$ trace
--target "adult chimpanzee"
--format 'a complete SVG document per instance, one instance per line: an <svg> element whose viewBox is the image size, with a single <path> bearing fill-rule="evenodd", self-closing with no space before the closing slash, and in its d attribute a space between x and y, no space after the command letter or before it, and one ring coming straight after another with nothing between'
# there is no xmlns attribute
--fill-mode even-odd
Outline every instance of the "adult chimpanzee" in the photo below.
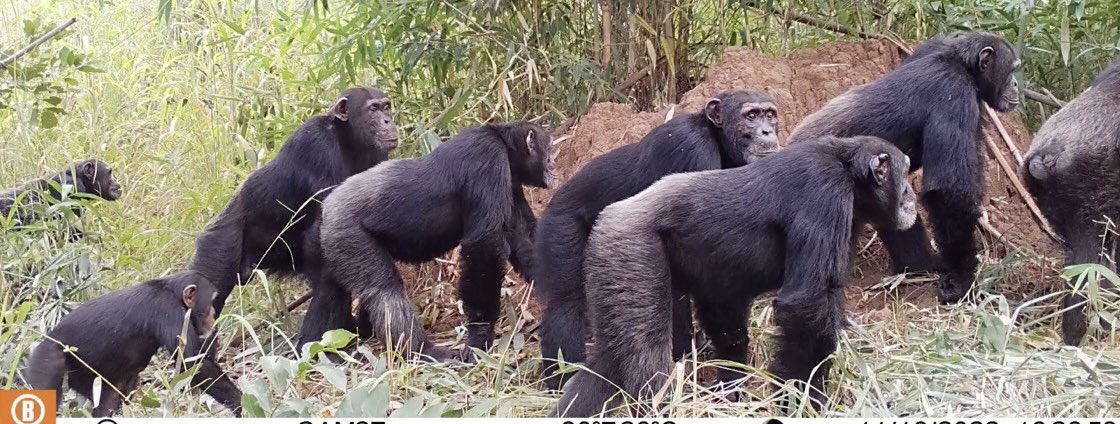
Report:
<svg viewBox="0 0 1120 424"><path fill-rule="evenodd" d="M823 385L830 368L826 361L814 376L810 372L836 349L838 331L844 326L844 282L849 274L853 232L866 222L885 228L907 229L916 217L915 195L906 178L910 160L891 144L874 137L838 138L826 136L816 141L794 144L747 167L667 176L639 194L604 208L588 242L585 266L588 303L595 343L589 358L589 371L580 371L569 385L554 415L584 417L600 413L620 388L633 396L646 397L661 388L672 368L671 327L673 292L690 294L704 330L712 340L717 358L745 363L751 300L767 291L780 290L774 302L776 323L782 329L771 369L782 380L811 381L815 399L823 403ZM724 384L743 377L740 372L723 369L716 376Z"/></svg>
<svg viewBox="0 0 1120 424"><path fill-rule="evenodd" d="M459 291L467 317L467 346L486 349L493 340L493 326L498 317L503 263L507 258L530 258L528 235L512 233L531 229L531 211L523 195L522 186L549 187L555 178L550 154L551 136L541 128L526 121L499 125L489 124L462 132L422 158L390 161L348 179L325 200L320 237L327 278L318 285L336 285L357 296L371 320L374 334L388 345L396 343L441 361L452 357L451 351L433 345L417 318L394 260L416 263L433 259L461 244L462 267ZM330 312L326 305L312 303L305 320L320 320Z"/></svg>
<svg viewBox="0 0 1120 424"><path fill-rule="evenodd" d="M764 92L732 90L721 93L709 101L702 112L679 116L653 130L638 143L624 146L592 160L556 193L540 221L535 247L536 258L534 276L535 286L544 306L540 334L542 355L549 364L545 370L548 386L554 389L562 384L561 375L553 375L560 352L568 363L584 361L587 325L583 270L585 244L599 212L608 205L636 194L667 174L737 167L777 150L778 115L774 100ZM691 340L692 318L690 304L686 296L677 296L674 330L675 353L681 356Z"/></svg>
<svg viewBox="0 0 1120 424"><path fill-rule="evenodd" d="M241 392L212 359L199 358L203 340L213 331L215 319L212 302L216 295L213 285L197 272L185 271L167 277L153 280L92 299L67 315L32 352L24 377L33 389L57 390L58 405L62 406L63 378L67 377L69 387L88 399L94 399L93 387L95 378L101 376L106 383L94 412L94 416L107 416L116 413L123 401L139 382L139 375L160 348L172 354L182 353L186 367L201 366L191 382L240 416ZM185 327L185 340L179 340ZM77 350L64 350L66 346Z"/></svg>
<svg viewBox="0 0 1120 424"><path fill-rule="evenodd" d="M924 228L920 223L905 231L880 230L896 272L941 272L938 295L943 303L959 301L970 290L978 265L974 226L980 218L980 205L985 186L979 140L982 136L980 122L982 101L1002 112L1012 111L1019 102L1017 83L1013 73L1021 65L1009 43L996 35L984 33L959 33L928 41L898 68L876 81L853 89L829 102L819 111L807 117L790 136L791 143L818 138L822 135L848 136L871 135L886 139L912 158L911 172L923 168L923 201L930 213L935 237L942 259L933 253Z"/></svg>
<svg viewBox="0 0 1120 424"><path fill-rule="evenodd" d="M50 175L21 185L10 189L0 190L0 215L7 215L13 207L17 207L17 213L24 219L32 218L31 214L25 214L19 211L19 206L43 202L58 202L62 196L58 189L67 186L72 186L75 192L94 196L103 199L111 201L117 200L121 195L121 185L113 178L111 167L103 161L96 159L88 159L74 163L66 168ZM75 214L80 214L82 210L75 210ZM49 197L42 198L44 194Z"/></svg>
<svg viewBox="0 0 1120 424"><path fill-rule="evenodd" d="M392 120L391 100L382 92L371 88L351 88L344 92L326 115L310 118L287 141L273 160L250 175L224 210L198 237L190 268L198 271L214 282L218 295L214 307L219 315L228 296L236 285L245 282L254 267L280 273L304 272L316 280L318 260L304 261L305 234L319 216L320 203L330 189L350 176L368 169L385 160L398 143L398 131ZM322 291L324 297L346 295ZM336 327L349 326L349 322L339 322ZM339 299L339 303L348 303L348 299Z"/></svg>
<svg viewBox="0 0 1120 424"><path fill-rule="evenodd" d="M1107 218L1120 220L1120 189L1116 186L1120 178L1120 111L1120 61L1099 76L1090 89L1072 101L1048 119L1035 136L1020 173L1027 188L1038 200L1039 207L1066 242L1067 264L1099 263L1114 268L1118 242L1102 224ZM1087 331L1087 322L1083 311L1085 298L1074 292L1063 299L1063 341L1070 345L1079 345ZM1102 286L1112 288L1112 283L1102 279Z"/></svg>

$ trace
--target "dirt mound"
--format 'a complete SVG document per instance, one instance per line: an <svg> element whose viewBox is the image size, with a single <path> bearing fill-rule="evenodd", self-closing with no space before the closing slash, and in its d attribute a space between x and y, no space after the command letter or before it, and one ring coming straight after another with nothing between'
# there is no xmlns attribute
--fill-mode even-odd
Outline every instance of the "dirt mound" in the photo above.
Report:
<svg viewBox="0 0 1120 424"><path fill-rule="evenodd" d="M705 81L684 95L680 104L652 112L635 112L629 104L601 103L592 106L558 145L557 164L563 181L568 179L591 159L623 145L636 142L649 131L677 114L696 112L714 95L726 89L759 89L767 91L777 101L781 116L780 138L784 142L793 128L806 116L850 88L873 81L898 66L904 57L896 45L886 41L871 40L859 42L835 42L796 52L783 59L775 59L746 48L731 48L709 69ZM1035 222L1007 174L989 152L987 164L988 197L985 206L991 224L1004 238L997 240L989 230L981 233L986 264L1007 263L1002 259L1011 249L1031 254L1032 260L1012 263L1003 269L998 290L1028 296L1053 289L1053 269L1044 258L1057 257L1059 252ZM882 247L866 234L858 267L854 307L865 310L882 308L887 300L896 298L931 306L935 301L931 284L903 285L892 290L864 291L858 288L879 284L889 272L889 261ZM1017 113L1000 115L1001 122L1020 152L1026 152L1032 137ZM1016 160L999 135L987 121L986 131L1011 166L1017 167ZM529 198L539 214L550 197L549 191L531 190ZM442 276L451 276L445 269Z"/></svg>

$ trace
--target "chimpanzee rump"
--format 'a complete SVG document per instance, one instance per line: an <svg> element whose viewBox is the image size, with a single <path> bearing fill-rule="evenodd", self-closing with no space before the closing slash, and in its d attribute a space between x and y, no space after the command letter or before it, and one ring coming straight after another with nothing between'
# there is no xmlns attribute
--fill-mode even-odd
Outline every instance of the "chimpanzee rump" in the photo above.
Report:
<svg viewBox="0 0 1120 424"><path fill-rule="evenodd" d="M1032 195L1037 198L1039 207L1049 221L1064 239L1067 252L1067 265L1097 263L1116 269L1115 260L1118 248L1116 236L1105 228L1104 222L1120 220L1120 90L1120 62L1116 62L1099 75L1089 90L1070 102L1047 120L1037 133L1020 171L1021 178ZM1064 344L1079 345L1087 331L1087 322L1084 312L1085 297L1073 292L1063 299L1062 333ZM1105 278L1099 283L1106 288L1112 288L1112 283Z"/></svg>
<svg viewBox="0 0 1120 424"><path fill-rule="evenodd" d="M779 379L812 382L814 398L824 404L823 387L830 366L826 361L814 375L811 371L836 349L837 334L844 325L844 282L849 274L854 230L869 222L882 228L906 229L913 224L916 216L915 195L906 177L910 164L908 158L892 145L875 137L826 138L795 144L746 167L667 176L639 194L608 206L600 215L588 243L585 266L587 297L595 342L586 371L580 371L569 384L553 416L588 417L610 408L619 388L638 398L647 398L663 385L672 369L671 334L673 292L683 292L691 296L704 329L713 342L717 359L745 363L750 306L754 298L768 291L779 290L775 303L775 321L782 330L771 369ZM721 368L717 376L723 385L742 377L740 372Z"/></svg>
<svg viewBox="0 0 1120 424"><path fill-rule="evenodd" d="M490 124L464 131L422 158L390 161L348 179L331 193L324 203L320 238L326 273L316 289L341 289L358 296L377 336L388 345L398 344L441 361L450 358L453 353L430 343L426 332L417 318L394 260L417 263L433 259L461 245L462 268L459 291L467 317L467 347L487 348L492 341L500 304L500 290L506 259L533 257L526 232L534 225L531 212L522 192L522 186L549 187L555 178L550 152L551 136L541 128L526 121L499 125ZM304 328L325 328L320 323L338 311L336 303L313 302L305 318ZM303 337L319 336L305 333Z"/></svg>
<svg viewBox="0 0 1120 424"><path fill-rule="evenodd" d="M17 208L16 214L23 220L34 219L32 215L20 212L20 206L44 202L56 202L60 200L63 194L58 192L59 187L71 185L76 193L88 194L109 201L115 201L122 195L121 185L112 177L112 168L104 162L98 159L87 159L75 163L53 174L21 185L13 188L0 190L0 215L7 215L13 207ZM81 210L75 210L75 214L81 215ZM49 196L45 199L41 198L44 194Z"/></svg>
<svg viewBox="0 0 1120 424"><path fill-rule="evenodd" d="M246 282L255 267L277 273L304 272L313 283L318 277L319 258L305 259L304 251L308 244L304 237L305 232L316 224L322 200L334 185L385 160L398 143L398 131L392 120L391 100L382 92L371 88L351 88L342 94L326 115L310 118L286 142L274 159L248 177L225 209L198 237L190 268L199 271L214 283L218 294L214 307L219 315L234 286ZM348 315L338 317L337 327L353 328L353 321ZM324 296L345 295L324 292ZM339 299L339 303L348 303L348 299Z"/></svg>
<svg viewBox="0 0 1120 424"><path fill-rule="evenodd" d="M203 349L202 342L213 331L215 318L212 302L216 295L212 284L197 272L185 271L167 277L153 280L92 299L67 315L32 352L24 376L32 389L57 390L58 405L62 406L64 377L69 387L92 401L94 379L98 376L104 377L100 403L94 410L94 416L109 416L118 411L122 403L139 384L139 376L160 348L172 353L180 352L185 359L198 358ZM191 382L239 416L241 408L241 392L212 359L206 357L185 363L187 367L201 365ZM180 346L180 335L186 325L185 343ZM77 348L68 354L62 346ZM188 321L183 322L189 310Z"/></svg>
<svg viewBox="0 0 1120 424"><path fill-rule="evenodd" d="M934 255L922 222L905 231L882 230L879 234L886 246L896 272L940 272L938 299L946 303L959 301L970 289L978 267L975 227L981 215L980 204L985 188L982 157L978 142L981 136L981 107L984 102L1001 112L1012 111L1020 101L1014 72L1021 64L1009 42L995 35L984 33L959 33L926 41L898 68L876 81L850 90L803 120L790 136L790 143L816 139L823 135L848 136L867 135L885 138L913 159L911 171L923 169L922 198L929 212L941 259Z"/></svg>
<svg viewBox="0 0 1120 424"><path fill-rule="evenodd" d="M737 167L777 150L778 114L773 99L764 92L732 90L721 93L709 101L702 112L679 116L653 130L638 143L624 146L591 161L557 191L541 218L535 246L534 287L544 306L540 332L542 355L549 364L545 370L547 385L554 389L563 384L559 375L552 375L561 352L567 362L582 362L585 357L584 347L587 326L583 271L584 249L592 227L600 211L608 205L636 194L667 174ZM679 357L688 348L692 333L691 304L686 296L677 294L673 324L675 353Z"/></svg>

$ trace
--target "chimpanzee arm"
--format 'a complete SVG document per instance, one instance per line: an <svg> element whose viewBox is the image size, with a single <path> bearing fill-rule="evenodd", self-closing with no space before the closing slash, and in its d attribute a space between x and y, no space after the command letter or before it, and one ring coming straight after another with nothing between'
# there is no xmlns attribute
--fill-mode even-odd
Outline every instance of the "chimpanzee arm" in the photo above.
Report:
<svg viewBox="0 0 1120 424"><path fill-rule="evenodd" d="M203 355L202 342L192 325L186 329L186 339L184 344L180 345L180 336L184 319L190 319L176 313L171 313L160 328L159 340L163 348L176 359L181 345L183 357L187 360L183 364L185 368L193 367L201 361L200 367L192 378L193 387L200 387L203 391L228 408L237 416L241 416L241 392L211 357Z"/></svg>
<svg viewBox="0 0 1120 424"><path fill-rule="evenodd" d="M836 349L837 334L843 327L844 311L843 278L848 273L849 253L848 249L852 223L851 194L839 202L799 210L787 227L783 285L775 302L775 319L782 331L772 371L781 380L793 379L809 382L814 389L814 398L823 403L823 384L829 370L830 363L823 363L814 375L812 371ZM837 198L836 194L822 195L809 198Z"/></svg>
<svg viewBox="0 0 1120 424"><path fill-rule="evenodd" d="M533 243L537 223L537 219L527 201L522 187L513 187L513 214L508 230L507 240L510 247L509 261L516 272L528 279L532 279L533 261Z"/></svg>
<svg viewBox="0 0 1120 424"><path fill-rule="evenodd" d="M510 241L507 234L512 225L513 201L510 171L503 152L499 159L479 160L476 167L471 169L464 182L464 233L461 243L461 257L463 262L459 283L459 293L467 320L467 349L472 347L487 349L493 339L493 328L500 311L500 295L504 261L508 259L510 251Z"/></svg>
<svg viewBox="0 0 1120 424"><path fill-rule="evenodd" d="M979 133L979 112L971 103L960 102L956 104L947 103L930 116L923 132L923 190L922 197L928 210L937 246L943 258L946 272L939 283L939 297L942 302L955 302L964 296L970 288L978 266L975 229L980 217L980 205L983 196L985 184L978 141Z"/></svg>
<svg viewBox="0 0 1120 424"><path fill-rule="evenodd" d="M508 247L504 235L513 214L513 206L512 185L508 161L504 156L500 160L494 159L477 159L477 166L468 170L463 183L465 190L463 194L464 228L461 244L465 248L481 245L498 250L503 258L508 255Z"/></svg>

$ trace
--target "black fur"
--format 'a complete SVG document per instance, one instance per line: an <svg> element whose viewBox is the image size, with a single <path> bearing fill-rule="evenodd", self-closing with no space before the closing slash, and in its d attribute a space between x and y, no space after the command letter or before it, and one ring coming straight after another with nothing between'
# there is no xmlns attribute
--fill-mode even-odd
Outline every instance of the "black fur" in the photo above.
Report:
<svg viewBox="0 0 1120 424"><path fill-rule="evenodd" d="M545 370L548 386L554 389L562 385L561 375L552 375L561 351L566 362L575 363L585 360L584 346L587 328L583 272L584 251L587 238L600 211L608 205L638 193L665 175L741 166L778 148L777 132L778 124L777 111L771 96L759 91L725 91L712 100L718 108L679 116L653 130L638 143L624 146L591 161L558 190L542 216L535 246L536 255L535 288L544 306L540 332L542 355L549 364ZM692 318L688 297L677 295L674 336L675 353L680 357L688 347L692 336ZM717 119L708 119L707 111L720 115Z"/></svg>
<svg viewBox="0 0 1120 424"><path fill-rule="evenodd" d="M214 317L212 302L216 293L210 282L197 272L185 271L168 277L153 280L92 299L67 315L32 352L25 373L26 380L33 389L57 390L58 406L62 406L63 380L67 379L69 387L88 399L93 399L93 381L98 374L104 378L100 403L94 410L94 416L108 416L118 411L123 401L138 385L138 375L160 348L187 358L198 357L203 348L202 341L213 329ZM203 357L200 364L196 361L187 361L185 367L201 366L191 382L240 416L241 392L212 359ZM195 286L189 322L183 322L188 309L183 290ZM180 347L180 335L186 325L184 346ZM63 345L78 349L72 353L64 352Z"/></svg>
<svg viewBox="0 0 1120 424"><path fill-rule="evenodd" d="M1115 223L1120 217L1120 142L1120 66L1119 61L1101 73L1089 90L1070 102L1047 120L1035 136L1032 146L1026 155L1019 174L1047 219L1064 239L1067 252L1067 265L1098 263L1116 270L1117 241L1115 235L1105 229L1106 217ZM1074 293L1065 297L1062 304L1064 310L1062 324L1063 341L1069 345L1079 345L1087 331L1087 322L1084 312L1084 296ZM1101 281L1102 287L1111 288L1112 283L1106 279Z"/></svg>
<svg viewBox="0 0 1120 424"><path fill-rule="evenodd" d="M423 158L389 161L345 181L325 200L320 236L326 273L317 290L341 290L358 296L372 324L373 333L388 344L396 344L443 361L453 354L430 343L409 299L394 260L415 263L431 260L461 245L462 267L459 290L467 318L467 346L486 349L493 340L493 327L498 317L503 264L509 258L530 258L527 230L533 227L532 214L522 192L522 185L548 187L555 177L549 152L552 138L543 129L526 121L500 125L487 125L462 132ZM313 301L305 319L305 328L321 328L338 305Z"/></svg>
<svg viewBox="0 0 1120 424"><path fill-rule="evenodd" d="M585 265L588 302L595 342L588 365L592 372L580 371L569 385L553 415L585 418L612 407L618 386L632 396L644 399L662 387L672 369L671 340L672 293L682 291L692 297L705 332L712 338L718 359L746 362L747 326L752 299L768 291L780 290L774 303L776 323L782 328L771 369L779 379L811 381L816 399L823 402L823 384L830 370L827 361L812 378L811 371L836 349L837 334L844 325L843 284L849 274L853 230L865 222L895 229L911 226L915 215L915 194L906 179L909 159L887 142L871 137L844 139L826 137L820 140L794 144L747 167L667 176L639 194L604 208L589 240ZM723 385L743 377L738 371L723 369L716 375Z"/></svg>
<svg viewBox="0 0 1120 424"><path fill-rule="evenodd" d="M44 202L53 203L60 201L63 195L57 190L63 186L72 185L75 192L89 195L106 200L115 201L121 196L121 186L112 175L112 168L103 161L96 159L87 159L73 164L51 175L8 189L0 190L0 215L7 215L15 206L17 215L23 221L36 218L31 214L22 212L20 206ZM76 209L75 214L80 215L82 210ZM44 200L43 195L48 196Z"/></svg>
<svg viewBox="0 0 1120 424"><path fill-rule="evenodd" d="M939 299L946 303L959 301L970 289L978 266L975 227L981 214L980 204L985 188L980 145L982 101L1003 112L1012 111L1018 103L1018 88L1013 73L1020 64L1009 43L995 35L983 33L959 33L933 39L923 44L900 67L876 81L850 90L804 120L790 136L791 143L815 139L822 135L850 136L871 135L888 140L913 159L911 172L923 168L923 201L930 212L934 235L942 258L933 253L922 222L906 231L880 231L896 272L940 272Z"/></svg>
<svg viewBox="0 0 1120 424"><path fill-rule="evenodd" d="M190 268L200 272L213 282L218 292L215 307L218 314L223 310L226 299L236 285L246 282L254 268L266 269L278 274L305 273L313 283L319 274L318 259L305 260L304 249L316 249L315 240L305 240L304 233L315 225L321 202L332 188L350 176L368 169L385 160L398 143L398 131L393 122L390 100L382 91L369 88L351 88L344 93L326 115L310 118L286 142L274 159L248 177L225 209L198 237ZM353 319L348 319L335 326L352 328ZM348 303L348 299L338 299L337 303Z"/></svg>

